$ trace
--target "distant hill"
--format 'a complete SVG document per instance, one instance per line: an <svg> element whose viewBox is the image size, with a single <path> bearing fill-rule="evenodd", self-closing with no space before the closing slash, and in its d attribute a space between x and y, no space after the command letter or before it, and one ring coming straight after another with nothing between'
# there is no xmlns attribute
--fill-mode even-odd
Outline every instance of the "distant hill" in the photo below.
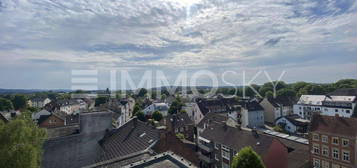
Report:
<svg viewBox="0 0 357 168"><path fill-rule="evenodd" d="M4 89L0 88L0 94L28 94L40 92L51 91L44 89ZM57 89L59 90L50 90L54 92L69 92L72 90L61 89Z"/></svg>

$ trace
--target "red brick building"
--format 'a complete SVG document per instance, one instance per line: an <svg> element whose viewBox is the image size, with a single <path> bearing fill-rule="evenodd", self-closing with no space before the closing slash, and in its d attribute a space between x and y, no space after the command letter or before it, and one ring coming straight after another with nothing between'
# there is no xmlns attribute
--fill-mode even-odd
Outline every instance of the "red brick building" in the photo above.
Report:
<svg viewBox="0 0 357 168"><path fill-rule="evenodd" d="M312 120L311 125L309 136L309 147L311 155L310 159L313 167L320 168L357 168L356 159L357 161L356 154L357 132L357 118L347 118L336 116L328 116L314 115Z"/></svg>
<svg viewBox="0 0 357 168"><path fill-rule="evenodd" d="M50 128L63 126L67 125L65 123L65 117L63 117L54 113L53 113L50 115L41 116L39 120L38 119L38 123L39 127L46 128Z"/></svg>

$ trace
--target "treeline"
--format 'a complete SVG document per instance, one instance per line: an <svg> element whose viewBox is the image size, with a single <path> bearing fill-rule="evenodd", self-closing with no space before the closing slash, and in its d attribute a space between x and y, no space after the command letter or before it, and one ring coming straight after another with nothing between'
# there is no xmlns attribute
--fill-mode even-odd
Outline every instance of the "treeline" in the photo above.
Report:
<svg viewBox="0 0 357 168"><path fill-rule="evenodd" d="M317 95L324 95L334 91L337 89L346 88L357 88L357 79L343 79L334 83L322 84L315 83L301 82L292 83L288 84L282 81L268 82L261 85L252 84L251 87L244 87L236 89L234 88L219 88L217 92L227 95L232 95L234 94L238 96L242 96L244 95L248 97L254 97L259 95L263 97L270 97L275 96L279 98L280 97L287 97L291 99L295 99L299 97L304 94ZM275 91L276 91L274 96L274 87L275 85Z"/></svg>

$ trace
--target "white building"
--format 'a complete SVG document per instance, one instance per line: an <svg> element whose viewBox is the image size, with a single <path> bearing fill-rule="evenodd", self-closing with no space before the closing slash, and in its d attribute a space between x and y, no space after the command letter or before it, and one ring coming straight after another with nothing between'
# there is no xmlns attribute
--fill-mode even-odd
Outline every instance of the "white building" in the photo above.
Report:
<svg viewBox="0 0 357 168"><path fill-rule="evenodd" d="M36 97L38 98L34 98L28 101L27 103L30 107L41 108L45 106L47 104L51 102L52 101L48 98L42 98Z"/></svg>
<svg viewBox="0 0 357 168"><path fill-rule="evenodd" d="M164 116L167 116L169 107L167 103L154 103L146 107L143 111L145 115L152 115L153 112L158 111Z"/></svg>
<svg viewBox="0 0 357 168"><path fill-rule="evenodd" d="M345 117L351 117L352 114L356 105L356 96L338 96L318 95L302 95L297 103L297 104L294 105L293 110L294 114L298 114L301 117L305 119L311 120L313 113L320 113L321 115L334 116L337 114L340 116Z"/></svg>
<svg viewBox="0 0 357 168"><path fill-rule="evenodd" d="M304 119L300 118L300 116L296 114L291 115L285 116L284 116L277 119L275 124L281 126L284 130L290 133L305 133L307 132L307 128L310 122L309 121L309 120Z"/></svg>
<svg viewBox="0 0 357 168"><path fill-rule="evenodd" d="M244 101L246 102L242 102L241 117L241 125L242 127L255 128L263 127L264 125L264 110L263 108L258 102L254 101Z"/></svg>

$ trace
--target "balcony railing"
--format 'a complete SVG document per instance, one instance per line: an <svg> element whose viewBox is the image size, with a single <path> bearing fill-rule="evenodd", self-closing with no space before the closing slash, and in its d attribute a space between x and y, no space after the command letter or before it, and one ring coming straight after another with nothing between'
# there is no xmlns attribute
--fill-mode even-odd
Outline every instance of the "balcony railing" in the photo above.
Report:
<svg viewBox="0 0 357 168"><path fill-rule="evenodd" d="M211 158L200 153L199 155L199 159L207 163L213 163L214 161L215 160Z"/></svg>
<svg viewBox="0 0 357 168"><path fill-rule="evenodd" d="M211 145L207 145L199 143L198 146L199 148L205 150L203 151L212 152L213 150L213 146Z"/></svg>

